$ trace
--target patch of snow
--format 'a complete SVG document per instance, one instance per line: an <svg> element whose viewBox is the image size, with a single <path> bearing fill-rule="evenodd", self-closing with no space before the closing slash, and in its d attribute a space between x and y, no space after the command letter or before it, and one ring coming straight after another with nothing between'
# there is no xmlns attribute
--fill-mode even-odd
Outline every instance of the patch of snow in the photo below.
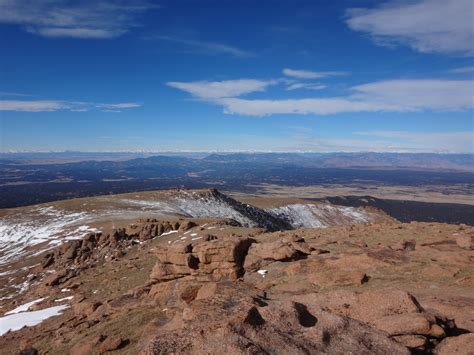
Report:
<svg viewBox="0 0 474 355"><path fill-rule="evenodd" d="M13 331L18 330L26 326L34 326L39 324L43 321L53 316L59 315L65 309L69 307L68 305L60 305L35 311L27 312L23 312L7 315L3 317L0 317L0 337L6 333L10 330Z"/></svg>
<svg viewBox="0 0 474 355"><path fill-rule="evenodd" d="M33 305L38 303L44 300L46 298L41 298L24 304L10 311L5 313L5 315L7 315L14 314L26 311Z"/></svg>
<svg viewBox="0 0 474 355"><path fill-rule="evenodd" d="M192 232L191 237L193 237L197 235L199 234L197 233L193 233Z"/></svg>
<svg viewBox="0 0 474 355"><path fill-rule="evenodd" d="M198 240L203 238L201 237L195 237L197 238L192 238L192 240Z"/></svg>
<svg viewBox="0 0 474 355"><path fill-rule="evenodd" d="M212 217L230 218L235 220L244 226L251 227L255 227L256 223L236 210L226 202L213 197L203 197L197 198L191 194L183 192L181 197L175 199L176 206L180 209L181 214L186 216L195 218ZM209 223L205 223L200 227L205 227Z"/></svg>
<svg viewBox="0 0 474 355"><path fill-rule="evenodd" d="M209 230L217 228L216 226L212 226L210 227L206 228Z"/></svg>
<svg viewBox="0 0 474 355"><path fill-rule="evenodd" d="M257 273L258 273L264 278L265 276L268 272L268 270L266 270L260 269L262 270L258 270Z"/></svg>
<svg viewBox="0 0 474 355"><path fill-rule="evenodd" d="M21 294L25 292L29 288L30 284L28 281L29 280L27 280L20 284L14 285L11 286L13 287L17 289L18 289L17 294Z"/></svg>
<svg viewBox="0 0 474 355"><path fill-rule="evenodd" d="M48 207L33 207L21 213L8 215L0 218L0 260L0 265L22 258L33 255L31 247L43 243L47 245L50 243L52 245L41 248L41 252L50 249L58 244L58 240L76 239L81 238L89 232L97 232L98 230L83 223L92 218L90 215L84 212L70 212L51 206Z"/></svg>
<svg viewBox="0 0 474 355"><path fill-rule="evenodd" d="M168 232L163 233L160 235L158 237L170 235L175 233L179 233L178 232L177 230L173 230Z"/></svg>
<svg viewBox="0 0 474 355"><path fill-rule="evenodd" d="M73 290L68 288L63 288L62 290L61 288L61 292L69 292Z"/></svg>
<svg viewBox="0 0 474 355"><path fill-rule="evenodd" d="M69 297L65 297L60 299L55 300L55 302L60 302L73 299L75 297L73 296L67 296Z"/></svg>
<svg viewBox="0 0 474 355"><path fill-rule="evenodd" d="M334 225L345 225L359 223L369 223L372 219L372 215L368 212L351 207L335 206L327 204L293 204L271 209L267 211L278 218L287 220L294 228L325 228Z"/></svg>

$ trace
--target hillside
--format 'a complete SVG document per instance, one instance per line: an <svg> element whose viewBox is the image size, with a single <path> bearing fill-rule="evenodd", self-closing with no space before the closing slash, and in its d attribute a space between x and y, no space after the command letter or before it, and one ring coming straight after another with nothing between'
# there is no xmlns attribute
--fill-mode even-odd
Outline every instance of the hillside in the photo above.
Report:
<svg viewBox="0 0 474 355"><path fill-rule="evenodd" d="M340 353L347 352L384 354L388 352L396 354L436 352L442 354L461 353L472 344L473 321L466 309L473 309L471 245L474 229L465 227L417 223L408 224L388 223L280 232L268 232L236 226L228 220L181 219L178 223L149 219L138 221L125 230L108 235L90 234L82 240L70 241L43 257L41 264L29 269L30 287L21 294L2 300L3 315L0 343L3 353L14 353L20 343L22 348L62 354L93 354L105 351L127 354L204 353L218 354L223 352L260 354L277 351L298 354L320 352ZM155 236L155 231L176 228ZM11 327L17 331L4 333ZM19 329L24 323L31 326ZM34 321L25 323L27 317Z"/></svg>
<svg viewBox="0 0 474 355"><path fill-rule="evenodd" d="M374 209L352 208L293 199L253 198L253 205L235 200L214 190L176 190L81 199L2 211L2 238L10 238L2 244L3 257L0 266L0 354L16 354L18 349L58 354L94 354L109 351L125 354L211 353L260 354L282 352L295 354L316 353L411 353L463 354L473 343L474 320L468 311L474 309L472 251L473 227L432 223L400 223ZM34 215L39 225L27 225Z"/></svg>
<svg viewBox="0 0 474 355"><path fill-rule="evenodd" d="M391 219L383 213L365 209L330 205L326 203L310 203L303 201L273 208L269 206L265 209L242 203L215 190L172 190L107 196L56 202L21 208L0 210L0 275L3 265L19 259L35 255L68 240L80 238L90 232L107 232L113 229L123 227L139 218L162 218L166 216L176 218L230 218L239 226L253 228L263 228L270 231L291 229L305 227L325 227L342 224L361 223Z"/></svg>

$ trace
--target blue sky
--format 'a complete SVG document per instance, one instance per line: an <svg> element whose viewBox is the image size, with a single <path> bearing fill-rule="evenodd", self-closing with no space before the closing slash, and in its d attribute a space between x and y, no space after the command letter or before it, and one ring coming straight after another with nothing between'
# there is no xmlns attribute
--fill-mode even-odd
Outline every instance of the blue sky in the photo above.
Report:
<svg viewBox="0 0 474 355"><path fill-rule="evenodd" d="M473 152L474 108L474 10L472 0L377 1L373 0L308 1L288 0L206 0L120 1L0 0L0 151L30 150L137 151L405 151Z"/></svg>

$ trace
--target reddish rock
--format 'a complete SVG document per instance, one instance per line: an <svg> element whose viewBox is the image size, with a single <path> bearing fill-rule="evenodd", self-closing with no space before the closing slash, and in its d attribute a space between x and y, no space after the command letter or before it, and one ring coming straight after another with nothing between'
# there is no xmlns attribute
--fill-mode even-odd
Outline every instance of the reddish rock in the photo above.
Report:
<svg viewBox="0 0 474 355"><path fill-rule="evenodd" d="M102 305L102 303L100 302L89 302L84 300L78 303L74 303L72 306L72 310L75 315L83 317L86 317L94 313L94 312L98 307Z"/></svg>
<svg viewBox="0 0 474 355"><path fill-rule="evenodd" d="M120 348L125 344L125 341L119 336L108 336L102 343L100 346L100 352L103 353L119 349Z"/></svg>
<svg viewBox="0 0 474 355"><path fill-rule="evenodd" d="M92 353L105 338L105 336L98 334L100 335L98 335L83 339L78 342L70 349L69 354L72 355L88 355Z"/></svg>
<svg viewBox="0 0 474 355"><path fill-rule="evenodd" d="M311 254L312 249L305 243L304 239L297 236L291 236L270 242L256 243L252 244L249 249L245 261L244 268L248 271L254 271L273 261L285 261L296 260L306 255Z"/></svg>
<svg viewBox="0 0 474 355"><path fill-rule="evenodd" d="M191 221L187 220L189 221L185 221L182 223L181 224L179 228L182 231L186 231L193 228L197 226L197 224L195 222Z"/></svg>
<svg viewBox="0 0 474 355"><path fill-rule="evenodd" d="M469 235L458 235L460 236L456 236L456 244L461 248L465 249L470 250L473 248L473 244L472 241L473 237Z"/></svg>
<svg viewBox="0 0 474 355"><path fill-rule="evenodd" d="M474 333L469 333L454 337L450 337L443 340L435 349L435 354L440 355L470 355L474 354Z"/></svg>

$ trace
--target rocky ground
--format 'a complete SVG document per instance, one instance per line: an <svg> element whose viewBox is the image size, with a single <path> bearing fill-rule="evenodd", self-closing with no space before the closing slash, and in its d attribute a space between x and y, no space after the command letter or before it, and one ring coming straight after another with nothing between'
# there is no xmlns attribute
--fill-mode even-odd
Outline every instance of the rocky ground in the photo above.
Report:
<svg viewBox="0 0 474 355"><path fill-rule="evenodd" d="M82 240L70 240L36 257L39 264L28 268L29 289L17 296L0 300L0 354L95 354L109 352L120 354L223 354L307 354L311 353L404 354L472 354L474 347L474 278L473 249L474 227L431 223L403 223L387 220L376 223L270 232L263 228L243 227L232 219L168 217L141 219L115 230L88 233ZM31 326L22 328L22 318L37 319Z"/></svg>

